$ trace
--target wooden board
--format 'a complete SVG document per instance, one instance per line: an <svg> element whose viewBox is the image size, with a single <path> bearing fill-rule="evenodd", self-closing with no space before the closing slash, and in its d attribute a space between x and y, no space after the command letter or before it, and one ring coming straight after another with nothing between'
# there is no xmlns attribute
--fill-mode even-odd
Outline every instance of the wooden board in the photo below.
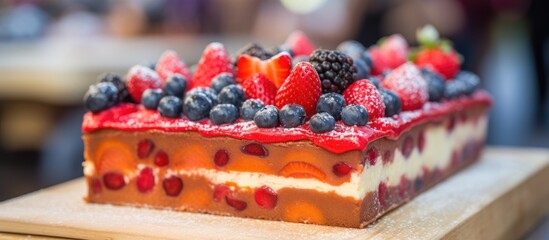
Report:
<svg viewBox="0 0 549 240"><path fill-rule="evenodd" d="M217 216L177 212L166 210L143 209L105 205L87 204L82 201L86 186L82 178L10 200L0 204L0 232L90 239L156 239L160 238L173 239L263 239L267 238L288 239L436 239L440 238L457 239L514 239L523 235L549 208L549 149L498 149L492 148L486 150L481 161L422 194L407 204L391 212L365 229L353 229Z"/></svg>

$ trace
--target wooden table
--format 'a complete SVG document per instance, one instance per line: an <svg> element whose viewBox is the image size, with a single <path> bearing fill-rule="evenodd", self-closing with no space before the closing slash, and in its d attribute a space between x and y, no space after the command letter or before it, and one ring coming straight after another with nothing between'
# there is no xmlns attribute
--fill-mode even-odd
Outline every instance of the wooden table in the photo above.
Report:
<svg viewBox="0 0 549 240"><path fill-rule="evenodd" d="M523 236L549 209L549 149L524 149L488 148L481 161L422 194L407 204L391 212L365 229L354 229L290 223L176 212L164 210L143 209L105 205L86 204L82 200L85 190L84 179L79 179L0 203L0 230L2 239L22 237L28 234L44 236L36 239L53 239L45 236L76 238L111 239L195 239L199 238L214 239L358 239L436 239L440 238L453 239L514 239Z"/></svg>

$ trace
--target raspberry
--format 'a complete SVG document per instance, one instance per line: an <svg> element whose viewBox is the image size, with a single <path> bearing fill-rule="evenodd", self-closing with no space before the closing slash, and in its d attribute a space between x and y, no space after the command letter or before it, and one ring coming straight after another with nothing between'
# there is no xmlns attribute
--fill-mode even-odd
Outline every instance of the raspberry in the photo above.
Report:
<svg viewBox="0 0 549 240"><path fill-rule="evenodd" d="M403 111L409 111L421 108L429 99L428 88L427 84L418 68L414 65L410 63L406 63L395 69L382 81L382 87L389 89L396 93L400 98Z"/></svg>
<svg viewBox="0 0 549 240"><path fill-rule="evenodd" d="M343 94L343 96L348 104L356 104L361 105L367 109L370 121L384 116L385 112L385 107L382 99L377 89L370 81L366 80L359 80L354 83L350 86L347 89Z"/></svg>

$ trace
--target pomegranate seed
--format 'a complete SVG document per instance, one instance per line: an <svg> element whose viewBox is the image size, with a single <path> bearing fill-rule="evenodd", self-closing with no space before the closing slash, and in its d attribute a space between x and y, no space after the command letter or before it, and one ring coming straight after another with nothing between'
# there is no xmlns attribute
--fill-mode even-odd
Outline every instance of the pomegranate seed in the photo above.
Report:
<svg viewBox="0 0 549 240"><path fill-rule="evenodd" d="M448 123L446 127L448 132L451 133L455 127L455 121L456 123L455 116L451 115L453 116L450 116Z"/></svg>
<svg viewBox="0 0 549 240"><path fill-rule="evenodd" d="M165 192L167 196L175 197L179 195L184 187L183 182L181 178L175 176L171 176L171 177L164 179L162 184Z"/></svg>
<svg viewBox="0 0 549 240"><path fill-rule="evenodd" d="M425 145L425 135L424 131L422 131L419 133L418 140L418 149L420 153L422 153Z"/></svg>
<svg viewBox="0 0 549 240"><path fill-rule="evenodd" d="M345 162L340 162L336 164L334 164L332 169L334 174L339 177L341 177L347 175L353 169L352 166Z"/></svg>
<svg viewBox="0 0 549 240"><path fill-rule="evenodd" d="M385 207L386 203L387 191L387 185L383 182L381 182L378 187L378 199L381 207Z"/></svg>
<svg viewBox="0 0 549 240"><path fill-rule="evenodd" d="M214 197L213 195L214 200L218 202L220 201L226 196L230 193L230 188L224 185L220 184L214 187Z"/></svg>
<svg viewBox="0 0 549 240"><path fill-rule="evenodd" d="M263 157L267 157L268 155L268 151L263 145L256 143L251 143L242 147L241 150L243 153L256 156Z"/></svg>
<svg viewBox="0 0 549 240"><path fill-rule="evenodd" d="M93 179L91 182L91 189L94 194L96 194L101 193L102 189L101 181L98 179Z"/></svg>
<svg viewBox="0 0 549 240"><path fill-rule="evenodd" d="M148 192L152 190L155 184L155 178L153 174L152 169L149 167L145 167L147 168L142 169L140 173L137 177L137 186L139 191L143 193L144 193Z"/></svg>
<svg viewBox="0 0 549 240"><path fill-rule="evenodd" d="M114 190L118 190L124 187L126 183L122 174L115 172L107 172L103 177L103 181L105 185L108 189Z"/></svg>
<svg viewBox="0 0 549 240"><path fill-rule="evenodd" d="M399 196L402 198L404 198L407 194L410 182L409 181L404 175L402 175L400 181L398 188L399 186Z"/></svg>
<svg viewBox="0 0 549 240"><path fill-rule="evenodd" d="M149 139L143 139L145 140L141 140L138 144L138 150L137 148L138 157L141 159L147 158L152 152L153 151L155 146L153 142Z"/></svg>
<svg viewBox="0 0 549 240"><path fill-rule="evenodd" d="M467 122L467 116L466 112L461 112L459 116L460 118L459 117L460 122L464 123Z"/></svg>
<svg viewBox="0 0 549 240"><path fill-rule="evenodd" d="M276 207L278 199L278 194L271 188L267 186L263 186L255 190L255 200L258 205L263 208L270 209L272 209Z"/></svg>
<svg viewBox="0 0 549 240"><path fill-rule="evenodd" d="M392 151L386 150L388 151L385 151L383 155L382 160L384 164L388 164L392 162L393 160Z"/></svg>
<svg viewBox="0 0 549 240"><path fill-rule="evenodd" d="M401 151L405 158L407 158L410 156L414 146L412 137L411 136L407 136L404 140L402 144Z"/></svg>
<svg viewBox="0 0 549 240"><path fill-rule="evenodd" d="M226 165L230 159L229 152L225 150L218 150L215 155L214 158L214 162L216 165L221 167Z"/></svg>
<svg viewBox="0 0 549 240"><path fill-rule="evenodd" d="M169 166L169 157L166 152L165 152L161 150L157 152L154 159L154 164L159 167Z"/></svg>
<svg viewBox="0 0 549 240"><path fill-rule="evenodd" d="M241 200L235 199L229 196L225 196L225 199L228 205L234 208L235 210L240 211L241 211L247 208L247 203Z"/></svg>
<svg viewBox="0 0 549 240"><path fill-rule="evenodd" d="M378 155L378 150L374 147L373 147L369 149L366 154L369 162L371 166L374 166L376 163Z"/></svg>

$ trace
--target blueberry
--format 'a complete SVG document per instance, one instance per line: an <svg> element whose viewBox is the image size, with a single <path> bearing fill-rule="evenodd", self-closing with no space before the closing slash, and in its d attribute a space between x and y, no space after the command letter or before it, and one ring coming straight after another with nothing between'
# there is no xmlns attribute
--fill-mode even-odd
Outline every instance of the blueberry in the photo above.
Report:
<svg viewBox="0 0 549 240"><path fill-rule="evenodd" d="M429 101L436 102L441 101L444 96L445 86L443 77L439 74L428 69L424 68L420 70L428 86L429 100Z"/></svg>
<svg viewBox="0 0 549 240"><path fill-rule="evenodd" d="M225 87L231 85L236 84L236 82L232 74L230 73L223 73L219 74L212 79L211 85L211 89L212 89L217 93L218 93Z"/></svg>
<svg viewBox="0 0 549 240"><path fill-rule="evenodd" d="M343 108L346 104L346 102L342 95L337 93L327 93L322 95L321 96L317 103L316 111L317 113L326 112L333 116L335 120L340 120L341 118L341 114L340 114Z"/></svg>
<svg viewBox="0 0 549 240"><path fill-rule="evenodd" d="M141 102L145 108L153 110L157 110L160 101L164 95L163 91L160 89L148 89L143 92Z"/></svg>
<svg viewBox="0 0 549 240"><path fill-rule="evenodd" d="M323 133L331 131L335 128L335 121L334 117L329 114L325 112L321 112L323 113L318 113L312 116L310 120L309 121L310 129L315 133Z"/></svg>
<svg viewBox="0 0 549 240"><path fill-rule="evenodd" d="M184 100L183 107L183 112L189 119L193 121L197 121L205 118L209 116L210 111L213 106L212 102L205 93L197 92L193 94L187 94Z"/></svg>
<svg viewBox="0 0 549 240"><path fill-rule="evenodd" d="M379 92L384 102L385 108L385 116L388 117L398 114L401 112L402 107L400 99L397 94L390 90L386 89L379 89Z"/></svg>
<svg viewBox="0 0 549 240"><path fill-rule="evenodd" d="M239 108L246 99L244 90L238 85L230 85L223 88L218 95L219 102L221 103L225 103L232 104Z"/></svg>
<svg viewBox="0 0 549 240"><path fill-rule="evenodd" d="M378 89L382 88L381 87L381 81L380 79L382 78L378 77L371 76L367 79Z"/></svg>
<svg viewBox="0 0 549 240"><path fill-rule="evenodd" d="M174 75L169 76L165 83L164 90L165 94L169 96L175 96L180 98L184 98L183 97L187 88L187 81L182 75L178 74L174 74Z"/></svg>
<svg viewBox="0 0 549 240"><path fill-rule="evenodd" d="M255 115L259 110L265 106L263 102L261 100L257 99L247 99L242 105L240 109L240 117L245 120L253 120Z"/></svg>
<svg viewBox="0 0 549 240"><path fill-rule="evenodd" d="M363 79L367 79L370 74L371 69L370 68L363 59L356 59L353 63L357 70L357 80Z"/></svg>
<svg viewBox="0 0 549 240"><path fill-rule="evenodd" d="M158 105L158 112L159 110L161 116L171 118L178 118L181 116L182 108L182 102L180 98L173 96L164 96L160 101Z"/></svg>
<svg viewBox="0 0 549 240"><path fill-rule="evenodd" d="M367 110L364 106L360 105L352 104L343 108L342 112L341 113L342 121L347 125L352 126L356 125L361 126L363 126L367 124L369 119L369 114Z"/></svg>
<svg viewBox="0 0 549 240"><path fill-rule="evenodd" d="M118 101L121 102L133 102L133 100L130 96L127 88L126 83L123 78L119 75L115 73L105 73L101 75L100 74L99 78L99 82L110 82L114 84L118 90Z"/></svg>
<svg viewBox="0 0 549 240"><path fill-rule="evenodd" d="M279 121L279 115L278 110L276 107L271 105L267 105L259 110L255 115L254 117L254 121L259 128L272 128L277 126Z"/></svg>
<svg viewBox="0 0 549 240"><path fill-rule="evenodd" d="M371 70L372 66L373 68L373 63L372 58L368 51L364 51L361 55L361 58Z"/></svg>
<svg viewBox="0 0 549 240"><path fill-rule="evenodd" d="M466 84L464 81L454 80L456 79L446 82L445 87L444 97L448 99L451 99L456 98L462 95L466 92Z"/></svg>
<svg viewBox="0 0 549 240"><path fill-rule="evenodd" d="M212 108L209 115L210 117L211 122L216 125L231 123L235 122L238 117L238 110L234 105L230 104L219 104Z"/></svg>
<svg viewBox="0 0 549 240"><path fill-rule="evenodd" d="M460 71L456 77L454 81L459 81L463 82L464 86L464 94L469 95L471 95L474 91L478 89L480 82L479 77L475 74L471 72L467 71Z"/></svg>
<svg viewBox="0 0 549 240"><path fill-rule="evenodd" d="M292 128L300 126L304 124L306 116L306 113L304 109L301 105L295 104L287 104L280 110L279 117L280 122L284 128Z"/></svg>
<svg viewBox="0 0 549 240"><path fill-rule="evenodd" d="M102 82L91 85L88 90L84 97L84 103L87 108L91 111L95 113L102 111L111 107L115 105L119 102L118 95L118 88L111 82Z"/></svg>
<svg viewBox="0 0 549 240"><path fill-rule="evenodd" d="M186 96L195 94L200 93L204 94L211 101L212 107L218 104L218 98L214 90L210 88L204 87L198 87L194 88L185 94L187 95Z"/></svg>
<svg viewBox="0 0 549 240"><path fill-rule="evenodd" d="M292 68L296 66L298 63L303 62L307 62L309 61L309 57L307 56L297 56L292 59Z"/></svg>
<svg viewBox="0 0 549 240"><path fill-rule="evenodd" d="M357 59L361 59L362 55L362 53L366 51L366 48L359 42L352 40L348 40L350 41L345 41L339 44L336 49L344 53L352 58L356 61Z"/></svg>

